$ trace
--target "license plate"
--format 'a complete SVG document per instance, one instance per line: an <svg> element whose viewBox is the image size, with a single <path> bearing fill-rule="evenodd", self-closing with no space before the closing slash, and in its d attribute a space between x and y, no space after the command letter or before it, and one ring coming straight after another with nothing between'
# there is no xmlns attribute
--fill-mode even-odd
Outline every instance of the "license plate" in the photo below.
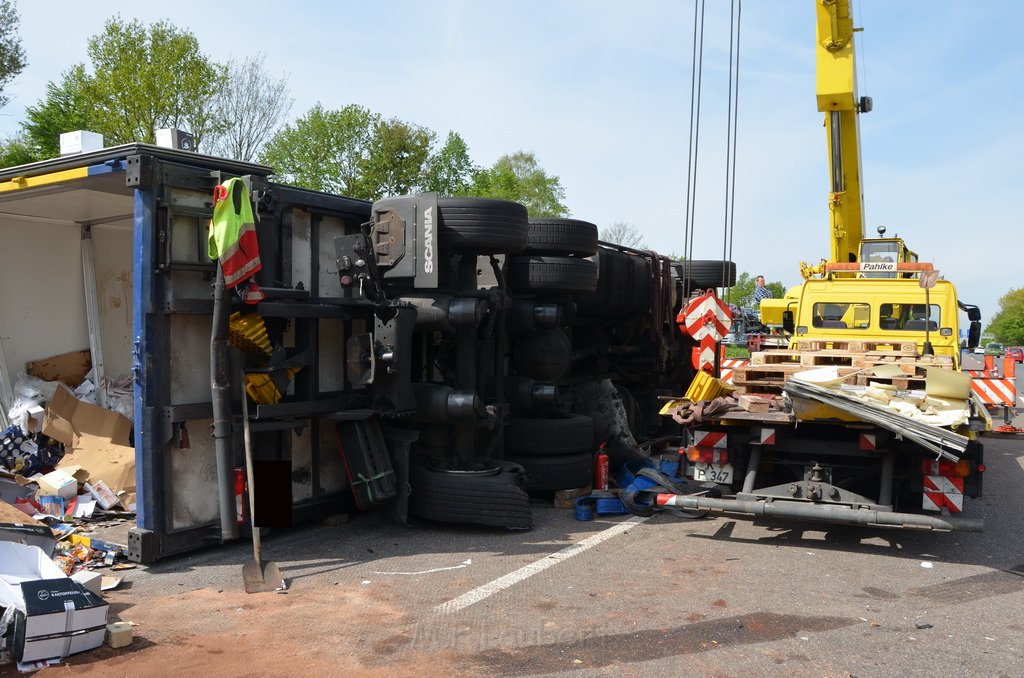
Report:
<svg viewBox="0 0 1024 678"><path fill-rule="evenodd" d="M702 482L710 481L719 484L731 484L733 479L733 466L730 464L713 464L698 462L694 463L694 480Z"/></svg>

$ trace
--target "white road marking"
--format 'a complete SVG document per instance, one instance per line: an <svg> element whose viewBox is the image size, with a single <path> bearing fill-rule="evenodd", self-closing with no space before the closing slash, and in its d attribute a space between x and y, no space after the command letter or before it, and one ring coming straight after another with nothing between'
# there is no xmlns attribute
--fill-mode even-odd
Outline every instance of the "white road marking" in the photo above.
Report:
<svg viewBox="0 0 1024 678"><path fill-rule="evenodd" d="M468 592L436 607L435 612L442 615L452 614L479 602L565 560L581 553L647 520L647 517L633 516L579 542L571 545Z"/></svg>
<svg viewBox="0 0 1024 678"><path fill-rule="evenodd" d="M371 571L371 574L386 575L404 575L409 576L427 574L438 572L460 569L464 568L472 564L472 559L467 559L458 565L445 567L434 568L422 571L410 572L398 572L376 571Z"/></svg>

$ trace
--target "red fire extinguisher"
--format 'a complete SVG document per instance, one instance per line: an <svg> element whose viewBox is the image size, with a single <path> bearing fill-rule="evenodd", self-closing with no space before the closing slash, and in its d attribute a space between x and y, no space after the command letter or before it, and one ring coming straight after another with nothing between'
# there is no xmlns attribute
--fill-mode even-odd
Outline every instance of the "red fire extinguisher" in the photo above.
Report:
<svg viewBox="0 0 1024 678"><path fill-rule="evenodd" d="M609 486L609 457L607 453L607 447L606 443L602 442L595 456L594 479L594 490L608 490Z"/></svg>

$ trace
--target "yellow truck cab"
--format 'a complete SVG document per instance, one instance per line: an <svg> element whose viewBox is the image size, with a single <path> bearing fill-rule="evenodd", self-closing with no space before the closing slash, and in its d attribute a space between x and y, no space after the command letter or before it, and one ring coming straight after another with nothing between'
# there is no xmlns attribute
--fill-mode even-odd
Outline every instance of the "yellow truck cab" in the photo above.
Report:
<svg viewBox="0 0 1024 678"><path fill-rule="evenodd" d="M830 339L896 342L915 341L919 354L949 355L958 364L960 351L959 318L956 290L951 282L939 279L927 295L915 279L826 278L809 280L799 287L793 308L792 340L811 339ZM925 350L930 343L931 351Z"/></svg>
<svg viewBox="0 0 1024 678"><path fill-rule="evenodd" d="M790 289L782 299L767 299L762 302L761 315L765 324L781 325L791 335L791 348L795 348L798 341L811 339L882 342L916 342L918 353L951 356L958 370L961 350L960 311L965 311L970 324L964 347L973 349L980 341L980 313L977 307L959 303L955 286L948 280L940 279L930 263L922 263L898 238L862 240L859 262L823 262L815 267L802 266L806 282Z"/></svg>

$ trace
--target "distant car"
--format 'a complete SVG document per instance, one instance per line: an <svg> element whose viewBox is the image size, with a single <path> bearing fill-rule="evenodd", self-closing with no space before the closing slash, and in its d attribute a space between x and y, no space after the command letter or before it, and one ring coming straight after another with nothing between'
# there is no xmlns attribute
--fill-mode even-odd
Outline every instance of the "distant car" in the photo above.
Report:
<svg viewBox="0 0 1024 678"><path fill-rule="evenodd" d="M1003 344L996 342L991 342L985 345L985 355L998 356L1002 356L1004 348Z"/></svg>
<svg viewBox="0 0 1024 678"><path fill-rule="evenodd" d="M1024 362L1024 347L1017 346L1013 346L1005 349L1004 357L1011 358L1017 362Z"/></svg>

